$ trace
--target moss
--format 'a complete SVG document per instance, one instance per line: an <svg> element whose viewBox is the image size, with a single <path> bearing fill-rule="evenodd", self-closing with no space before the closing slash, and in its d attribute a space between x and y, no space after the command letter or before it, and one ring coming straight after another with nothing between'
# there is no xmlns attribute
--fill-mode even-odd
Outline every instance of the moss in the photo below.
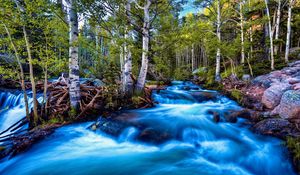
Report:
<svg viewBox="0 0 300 175"><path fill-rule="evenodd" d="M300 169L300 138L298 138L288 137L286 141L286 145L289 150L291 153L293 157L293 162L295 166L299 171Z"/></svg>
<svg viewBox="0 0 300 175"><path fill-rule="evenodd" d="M235 99L234 100L238 101L238 103L241 103L243 98L243 96L240 90L234 89L230 92L231 97Z"/></svg>
<svg viewBox="0 0 300 175"><path fill-rule="evenodd" d="M70 118L74 118L76 116L77 112L78 111L74 108L72 106L68 114L68 115Z"/></svg>
<svg viewBox="0 0 300 175"><path fill-rule="evenodd" d="M52 124L60 123L62 121L58 118L53 118L48 121L47 122L47 123Z"/></svg>
<svg viewBox="0 0 300 175"><path fill-rule="evenodd" d="M134 95L132 98L132 102L134 106L138 106L141 102L141 101L138 95Z"/></svg>
<svg viewBox="0 0 300 175"><path fill-rule="evenodd" d="M162 81L149 81L145 84L148 85L163 85L166 83Z"/></svg>

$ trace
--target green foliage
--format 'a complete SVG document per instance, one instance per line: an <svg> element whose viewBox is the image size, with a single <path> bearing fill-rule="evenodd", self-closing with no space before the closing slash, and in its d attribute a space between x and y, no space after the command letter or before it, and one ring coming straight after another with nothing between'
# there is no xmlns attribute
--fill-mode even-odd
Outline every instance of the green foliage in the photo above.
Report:
<svg viewBox="0 0 300 175"><path fill-rule="evenodd" d="M174 79L179 80L186 80L190 79L191 75L192 74L190 70L190 66L188 65L184 66L182 66L178 68L175 69L174 74Z"/></svg>
<svg viewBox="0 0 300 175"><path fill-rule="evenodd" d="M237 101L240 103L242 102L243 96L243 94L239 91L241 90L233 89L230 94L231 96L232 97Z"/></svg>
<svg viewBox="0 0 300 175"><path fill-rule="evenodd" d="M106 100L106 104L105 108L108 109L109 109L113 108L117 106L118 102L117 103L118 98L114 98L120 94L120 84L119 80L120 74L119 68L113 63L111 63L106 67L108 67L105 72L103 76L103 82L106 84L107 90L103 95Z"/></svg>
<svg viewBox="0 0 300 175"><path fill-rule="evenodd" d="M300 139L298 138L288 137L286 141L286 145L292 153L293 155L294 160L299 162L300 160Z"/></svg>

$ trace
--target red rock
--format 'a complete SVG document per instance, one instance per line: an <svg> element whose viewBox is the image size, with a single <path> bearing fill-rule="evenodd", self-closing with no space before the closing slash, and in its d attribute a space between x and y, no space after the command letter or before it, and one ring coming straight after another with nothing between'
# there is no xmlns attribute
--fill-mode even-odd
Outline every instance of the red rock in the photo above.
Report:
<svg viewBox="0 0 300 175"><path fill-rule="evenodd" d="M262 103L266 108L270 109L274 109L280 102L282 96L284 92L292 88L291 87L289 84L281 83L277 83L279 84L274 84L265 91L262 97Z"/></svg>
<svg viewBox="0 0 300 175"><path fill-rule="evenodd" d="M279 113L280 117L285 118L300 118L300 90L287 90L283 95L281 99L279 109Z"/></svg>

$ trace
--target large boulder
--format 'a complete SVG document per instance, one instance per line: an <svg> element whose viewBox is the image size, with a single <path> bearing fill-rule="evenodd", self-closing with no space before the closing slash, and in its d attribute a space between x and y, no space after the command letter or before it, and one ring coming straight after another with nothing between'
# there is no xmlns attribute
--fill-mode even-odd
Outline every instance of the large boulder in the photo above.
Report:
<svg viewBox="0 0 300 175"><path fill-rule="evenodd" d="M291 85L290 84L282 83L276 83L278 84L273 84L272 86L265 90L263 95L262 98L262 103L266 108L270 109L274 109L280 102L282 96L284 92L291 89Z"/></svg>
<svg viewBox="0 0 300 175"><path fill-rule="evenodd" d="M279 109L279 113L280 117L285 118L300 118L300 90L287 90L283 95L281 99Z"/></svg>
<svg viewBox="0 0 300 175"><path fill-rule="evenodd" d="M287 64L291 67L300 67L300 60L294 62Z"/></svg>
<svg viewBox="0 0 300 175"><path fill-rule="evenodd" d="M288 120L279 118L272 118L270 119L266 119L261 121L254 125L254 127L252 128L255 132L267 135L270 135L280 137L282 138L285 137L286 134L289 133L289 128L291 124L290 123Z"/></svg>

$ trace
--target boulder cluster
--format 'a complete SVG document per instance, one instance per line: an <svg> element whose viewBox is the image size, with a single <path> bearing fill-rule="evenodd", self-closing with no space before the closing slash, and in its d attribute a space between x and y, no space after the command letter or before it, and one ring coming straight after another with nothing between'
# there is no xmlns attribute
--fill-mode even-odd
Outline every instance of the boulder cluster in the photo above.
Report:
<svg viewBox="0 0 300 175"><path fill-rule="evenodd" d="M255 89L254 87L259 88L262 92L260 101L264 109L271 112L269 114L272 116L278 116L278 115L282 118L287 119L300 118L300 61L295 61L297 62L290 63L289 66L281 70L274 71L268 74L256 77L251 83L251 89ZM252 92L248 92L249 95Z"/></svg>

